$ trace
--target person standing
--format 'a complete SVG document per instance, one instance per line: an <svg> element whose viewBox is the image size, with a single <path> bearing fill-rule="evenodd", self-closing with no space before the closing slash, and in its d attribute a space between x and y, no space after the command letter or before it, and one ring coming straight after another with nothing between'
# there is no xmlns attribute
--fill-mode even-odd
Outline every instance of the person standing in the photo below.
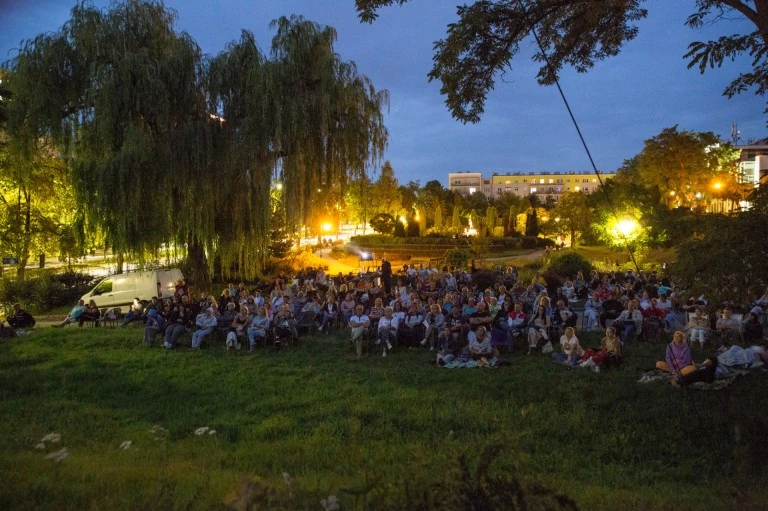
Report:
<svg viewBox="0 0 768 511"><path fill-rule="evenodd" d="M387 259L382 259L381 274L382 282L384 290L386 295L391 295L391 285L392 269L391 264Z"/></svg>

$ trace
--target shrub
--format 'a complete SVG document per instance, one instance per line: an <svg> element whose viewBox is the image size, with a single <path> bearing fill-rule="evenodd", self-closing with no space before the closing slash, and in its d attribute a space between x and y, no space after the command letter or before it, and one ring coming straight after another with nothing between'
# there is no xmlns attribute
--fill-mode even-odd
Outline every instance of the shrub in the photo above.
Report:
<svg viewBox="0 0 768 511"><path fill-rule="evenodd" d="M472 255L467 251L457 248L446 250L444 258L450 266L457 268L465 268L467 265Z"/></svg>
<svg viewBox="0 0 768 511"><path fill-rule="evenodd" d="M472 282L476 284L479 292L493 286L496 280L496 276L493 271L487 270L479 270L472 273Z"/></svg>
<svg viewBox="0 0 768 511"><path fill-rule="evenodd" d="M572 251L564 251L555 254L550 257L547 269L548 271L558 275L564 279L566 277L575 277L580 270L586 277L592 272L592 266L590 262L579 253Z"/></svg>
<svg viewBox="0 0 768 511"><path fill-rule="evenodd" d="M67 272L62 274L54 275L48 274L21 282L15 280L3 279L0 283L0 302L7 303L19 303L33 313L40 313L56 307L75 303L79 298L89 290L94 279L91 275L75 272Z"/></svg>

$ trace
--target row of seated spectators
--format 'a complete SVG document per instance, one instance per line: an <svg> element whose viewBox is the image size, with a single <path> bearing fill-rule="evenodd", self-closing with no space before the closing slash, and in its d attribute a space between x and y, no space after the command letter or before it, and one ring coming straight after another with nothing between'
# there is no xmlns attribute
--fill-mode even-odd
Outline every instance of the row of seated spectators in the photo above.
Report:
<svg viewBox="0 0 768 511"><path fill-rule="evenodd" d="M196 298L184 287L179 287L173 300L160 301L156 298L144 305L137 299L122 325L135 321L145 322L145 341L151 344L156 335L162 335L164 347L172 348L183 333L193 329L192 348L198 349L206 337L217 330L227 332L227 347L231 349L247 341L251 349L259 342L296 340L300 330L317 328L322 333L338 327L352 328L356 345L366 339L379 344L383 355L395 345L424 345L437 350L464 350L478 342L490 354L488 347L511 347L517 338L532 350L561 334L566 327L577 327L578 315L574 309L583 310L582 328L588 330L613 325L622 340L632 339L651 324L667 329L674 329L680 315L707 304L703 297L684 299L679 287L655 273L613 272L602 274L594 271L587 280L581 273L566 279L563 285L549 290L541 274L536 273L530 281L522 281L515 267L494 274L492 281L476 282L466 271L406 266L390 280L375 274L327 276L323 270L306 269L290 282L282 276L256 289L249 289L245 284L229 285L216 297L205 293ZM683 321L693 338L697 323L690 326ZM768 293L755 301L759 307L761 298L768 305ZM476 335L482 326L480 340ZM754 334L762 338L762 330Z"/></svg>

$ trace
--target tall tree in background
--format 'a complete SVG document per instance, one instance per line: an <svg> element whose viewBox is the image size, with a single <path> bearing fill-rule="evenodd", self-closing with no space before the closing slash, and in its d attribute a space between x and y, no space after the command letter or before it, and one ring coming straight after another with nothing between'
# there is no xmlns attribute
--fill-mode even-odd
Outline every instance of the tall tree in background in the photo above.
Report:
<svg viewBox="0 0 768 511"><path fill-rule="evenodd" d="M25 153L14 148L4 131L0 130L0 248L0 256L12 256L18 259L16 276L19 281L25 280L25 270L32 254L58 253L60 249L79 255L82 250L81 238L75 228L78 214L70 178L70 170L47 138L39 138L31 148L33 153L21 156ZM59 240L65 241L60 247Z"/></svg>
<svg viewBox="0 0 768 511"><path fill-rule="evenodd" d="M488 92L494 88L496 76L509 71L510 63L519 52L521 43L536 29L539 39L552 67L547 66L540 51L533 52L533 61L543 64L538 73L538 83L549 85L554 83L555 76L565 65L586 73L597 62L619 54L625 42L633 40L639 32L636 23L646 17L645 0L581 0L563 1L541 0L479 0L457 7L458 21L449 25L447 38L436 43L430 80L439 79L442 83L441 93L447 96L446 103L454 117L464 122L478 122L483 112ZM731 20L746 21L754 30L747 34L726 35L714 41L690 43L686 57L689 61L688 68L697 67L702 74L709 68L720 67L723 63L740 57L749 59L752 70L739 75L723 92L729 97L751 88L762 96L768 90L768 3L763 0L696 0L694 9L685 24L694 29L716 22L725 23ZM409 0L354 0L362 22L374 22L380 8L394 4L402 5Z"/></svg>
<svg viewBox="0 0 768 511"><path fill-rule="evenodd" d="M41 35L25 43L12 63L10 86L15 95L10 107L9 131L19 143L31 144L43 133L49 132L63 147L72 167L73 182L79 204L85 205L88 216L104 230L115 253L130 253L140 256L169 241L188 245L190 251L202 252L201 243L213 237L216 208L211 191L217 183L202 176L213 175L206 152L208 123L202 86L203 60L199 47L188 35L173 31L174 15L157 2L128 1L103 12L82 3L73 8L71 18L58 32Z"/></svg>
<svg viewBox="0 0 768 511"><path fill-rule="evenodd" d="M394 175L394 171L391 164L387 159L384 163L381 169L380 174L372 189L372 199L376 205L376 211L397 217L400 213L402 207L398 181Z"/></svg>
<svg viewBox="0 0 768 511"><path fill-rule="evenodd" d="M462 230L461 228L460 209L457 204L453 209L452 215L451 226L451 230L456 234L460 233Z"/></svg>
<svg viewBox="0 0 768 511"><path fill-rule="evenodd" d="M591 213L585 194L578 192L567 192L562 195L553 212L559 219L557 228L561 233L570 235L571 248L576 248L577 235L589 226Z"/></svg>
<svg viewBox="0 0 768 511"><path fill-rule="evenodd" d="M498 214L496 207L491 205L486 210L486 215L484 224L484 229L489 237L494 234L494 230L496 226Z"/></svg>
<svg viewBox="0 0 768 511"><path fill-rule="evenodd" d="M660 134L646 141L643 151L636 157L637 173L646 186L656 187L661 196L665 198L670 206L690 207L696 200L710 196L715 182L734 182L739 152L729 144L721 141L718 136L710 132L696 132L680 131L675 127L663 129Z"/></svg>
<svg viewBox="0 0 768 511"><path fill-rule="evenodd" d="M433 225L436 231L440 232L443 228L442 207L438 205L434 213L434 225Z"/></svg>

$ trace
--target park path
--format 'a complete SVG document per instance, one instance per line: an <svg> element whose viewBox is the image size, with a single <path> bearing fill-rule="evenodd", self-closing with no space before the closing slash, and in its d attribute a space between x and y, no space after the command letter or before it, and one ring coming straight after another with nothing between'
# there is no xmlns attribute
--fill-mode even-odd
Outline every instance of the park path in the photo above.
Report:
<svg viewBox="0 0 768 511"><path fill-rule="evenodd" d="M499 262L503 262L512 263L516 261L528 260L533 259L539 259L544 255L545 251L544 248L530 253L513 256L490 257L479 259L479 261Z"/></svg>
<svg viewBox="0 0 768 511"><path fill-rule="evenodd" d="M328 266L328 273L334 275L340 272L346 274L350 272L359 273L359 268L351 266L331 257L331 249L319 249L316 253ZM492 257L480 259L477 261L490 262L501 262L509 264L513 264L517 261L528 261L532 259L540 259L545 253L544 248L530 253L513 256Z"/></svg>
<svg viewBox="0 0 768 511"><path fill-rule="evenodd" d="M340 261L330 256L332 250L329 248L327 249L321 249L316 252L316 254L323 259L324 263L328 266L328 270L327 274L332 275L337 275L338 273L347 274L351 272L356 275L360 270L358 267L354 267Z"/></svg>

